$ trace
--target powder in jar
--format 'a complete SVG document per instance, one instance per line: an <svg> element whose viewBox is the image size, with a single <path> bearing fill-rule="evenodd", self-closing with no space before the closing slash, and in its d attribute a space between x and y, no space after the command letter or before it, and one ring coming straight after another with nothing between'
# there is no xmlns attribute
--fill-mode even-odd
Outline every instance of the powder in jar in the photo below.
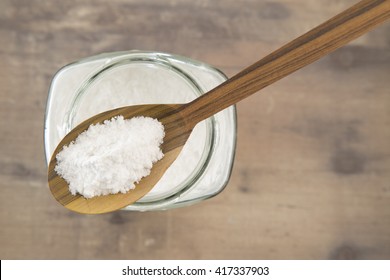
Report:
<svg viewBox="0 0 390 280"><path fill-rule="evenodd" d="M100 124L92 125L85 131L78 136L75 141L64 147L62 151L56 155L57 163L55 171L68 182L70 192L74 195L78 193L87 198L103 195L121 193L125 193L131 189L135 189L135 183L137 183L144 177L150 174L151 169L154 163L162 158L163 154L160 148L165 134L163 125L158 120L147 117L136 117L126 120L121 116L117 116Z"/></svg>

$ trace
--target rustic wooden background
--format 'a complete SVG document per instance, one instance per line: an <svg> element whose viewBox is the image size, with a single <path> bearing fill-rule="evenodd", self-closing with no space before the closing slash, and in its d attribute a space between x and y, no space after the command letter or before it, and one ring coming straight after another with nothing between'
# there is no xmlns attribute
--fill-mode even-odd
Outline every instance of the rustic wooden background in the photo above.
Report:
<svg viewBox="0 0 390 280"><path fill-rule="evenodd" d="M72 213L61 207L51 196L47 188L43 144L43 120L48 88L53 74L62 66L80 58L103 52L134 49L157 50L184 55L215 65L230 76L280 46L352 4L354 0L311 1L307 0L220 0L167 1L149 0L112 0L59 1L0 0L0 259L29 259L238 259L390 259L390 27L388 23L312 65L296 73L238 105L238 142L235 165L231 180L226 190L217 197L191 207L161 212L136 213L122 212L98 216L84 216Z"/></svg>

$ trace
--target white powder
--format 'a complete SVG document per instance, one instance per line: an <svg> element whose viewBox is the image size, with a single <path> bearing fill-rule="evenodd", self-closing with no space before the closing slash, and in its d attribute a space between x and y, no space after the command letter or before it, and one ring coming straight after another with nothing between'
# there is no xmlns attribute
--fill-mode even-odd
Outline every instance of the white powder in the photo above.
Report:
<svg viewBox="0 0 390 280"><path fill-rule="evenodd" d="M57 164L54 170L68 182L70 191L74 196L77 192L87 198L103 195L121 193L125 193L131 189L135 189L135 183L137 183L144 177L150 174L150 171L154 163L162 158L163 154L160 148L165 134L163 125L155 119L144 117L137 117L127 120L121 116L117 116L100 124L92 125L85 131L78 136L69 146L65 146L61 152L57 154Z"/></svg>
<svg viewBox="0 0 390 280"><path fill-rule="evenodd" d="M181 78L159 68L151 67L140 67L138 66L133 69L132 67L122 67L110 70L110 72L89 86L88 92L84 95L81 103L78 108L74 121L75 125L96 114L115 108L134 105L145 104L162 104L187 103L194 99L195 95L188 85L182 82ZM191 177L192 173L199 169L198 164L202 162L202 158L207 142L207 128L205 122L201 122L194 129L180 154L149 193L138 201L145 202L157 201L162 198L170 196L181 189L184 186L181 184ZM201 187L194 190L194 192L201 193L205 191ZM208 181L202 185L209 187L209 179L205 178Z"/></svg>

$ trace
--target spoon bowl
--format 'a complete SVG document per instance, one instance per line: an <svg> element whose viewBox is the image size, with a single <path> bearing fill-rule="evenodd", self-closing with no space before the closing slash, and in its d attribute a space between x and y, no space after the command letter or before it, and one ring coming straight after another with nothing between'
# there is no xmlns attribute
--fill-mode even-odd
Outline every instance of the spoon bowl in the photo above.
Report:
<svg viewBox="0 0 390 280"><path fill-rule="evenodd" d="M301 68L315 61L367 32L390 18L390 0L363 0L341 13L280 48L237 74L212 90L187 104L161 105L144 105L124 107L101 113L83 122L70 132L59 144L54 152L49 164L48 177L49 186L54 197L64 206L76 212L93 214L109 212L117 210L133 203L142 197L150 191L177 157L197 123L234 104ZM164 157L154 165L149 176L144 177L137 185L135 189L123 194L107 195L86 199L80 195L73 196L69 191L67 183L55 172L56 156L62 149L64 145L68 145L92 124L100 123L119 115L127 119L137 116L142 116L156 118L164 125L165 131L164 142L162 146Z"/></svg>
<svg viewBox="0 0 390 280"><path fill-rule="evenodd" d="M165 104L163 105L141 105L118 108L96 115L86 120L80 124L64 137L55 150L49 164L48 180L50 189L55 199L67 208L76 212L88 214L95 214L115 211L133 203L141 198L153 188L164 174L166 170L176 159L191 133L194 126L179 112L183 105L175 104L171 105ZM165 133L164 142L161 147L164 157L153 165L150 175L144 178L137 184L136 188L131 190L124 194L121 193L113 195L99 196L87 199L78 194L74 195L70 193L68 184L63 178L58 175L54 169L57 163L56 155L61 151L63 146L67 146L77 138L81 132L87 130L89 126L93 124L102 123L106 120L121 114L126 120L138 116L143 116L157 119L164 125Z"/></svg>

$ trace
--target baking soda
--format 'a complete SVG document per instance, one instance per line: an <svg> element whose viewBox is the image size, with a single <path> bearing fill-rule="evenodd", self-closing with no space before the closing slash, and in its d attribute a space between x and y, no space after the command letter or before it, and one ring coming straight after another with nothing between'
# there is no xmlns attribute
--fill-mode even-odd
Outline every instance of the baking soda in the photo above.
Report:
<svg viewBox="0 0 390 280"><path fill-rule="evenodd" d="M158 69L146 67L137 67L136 71L130 67L114 69L108 74L91 85L87 94L83 96L82 104L78 108L74 121L74 125L78 124L92 116L105 111L120 107L144 104L165 104L186 103L194 100L194 92L188 90L188 86L179 80L169 72ZM199 163L202 163L202 157L206 148L207 142L207 128L205 122L201 122L194 129L178 157L166 171L162 177L158 182L139 202L144 202L157 201L164 197L168 197L183 188L183 183L191 177L194 171L198 170ZM197 188L192 192L202 192L202 188Z"/></svg>
<svg viewBox="0 0 390 280"><path fill-rule="evenodd" d="M153 164L162 158L163 154L160 148L165 134L163 125L158 120L147 117L137 117L126 120L121 116L117 116L100 124L92 125L85 131L78 136L74 142L64 147L62 151L56 155L57 163L55 171L68 182L70 192L74 195L78 193L87 198L103 195L121 193L125 193L130 190L135 188L135 184L139 182L142 178L150 174Z"/></svg>

